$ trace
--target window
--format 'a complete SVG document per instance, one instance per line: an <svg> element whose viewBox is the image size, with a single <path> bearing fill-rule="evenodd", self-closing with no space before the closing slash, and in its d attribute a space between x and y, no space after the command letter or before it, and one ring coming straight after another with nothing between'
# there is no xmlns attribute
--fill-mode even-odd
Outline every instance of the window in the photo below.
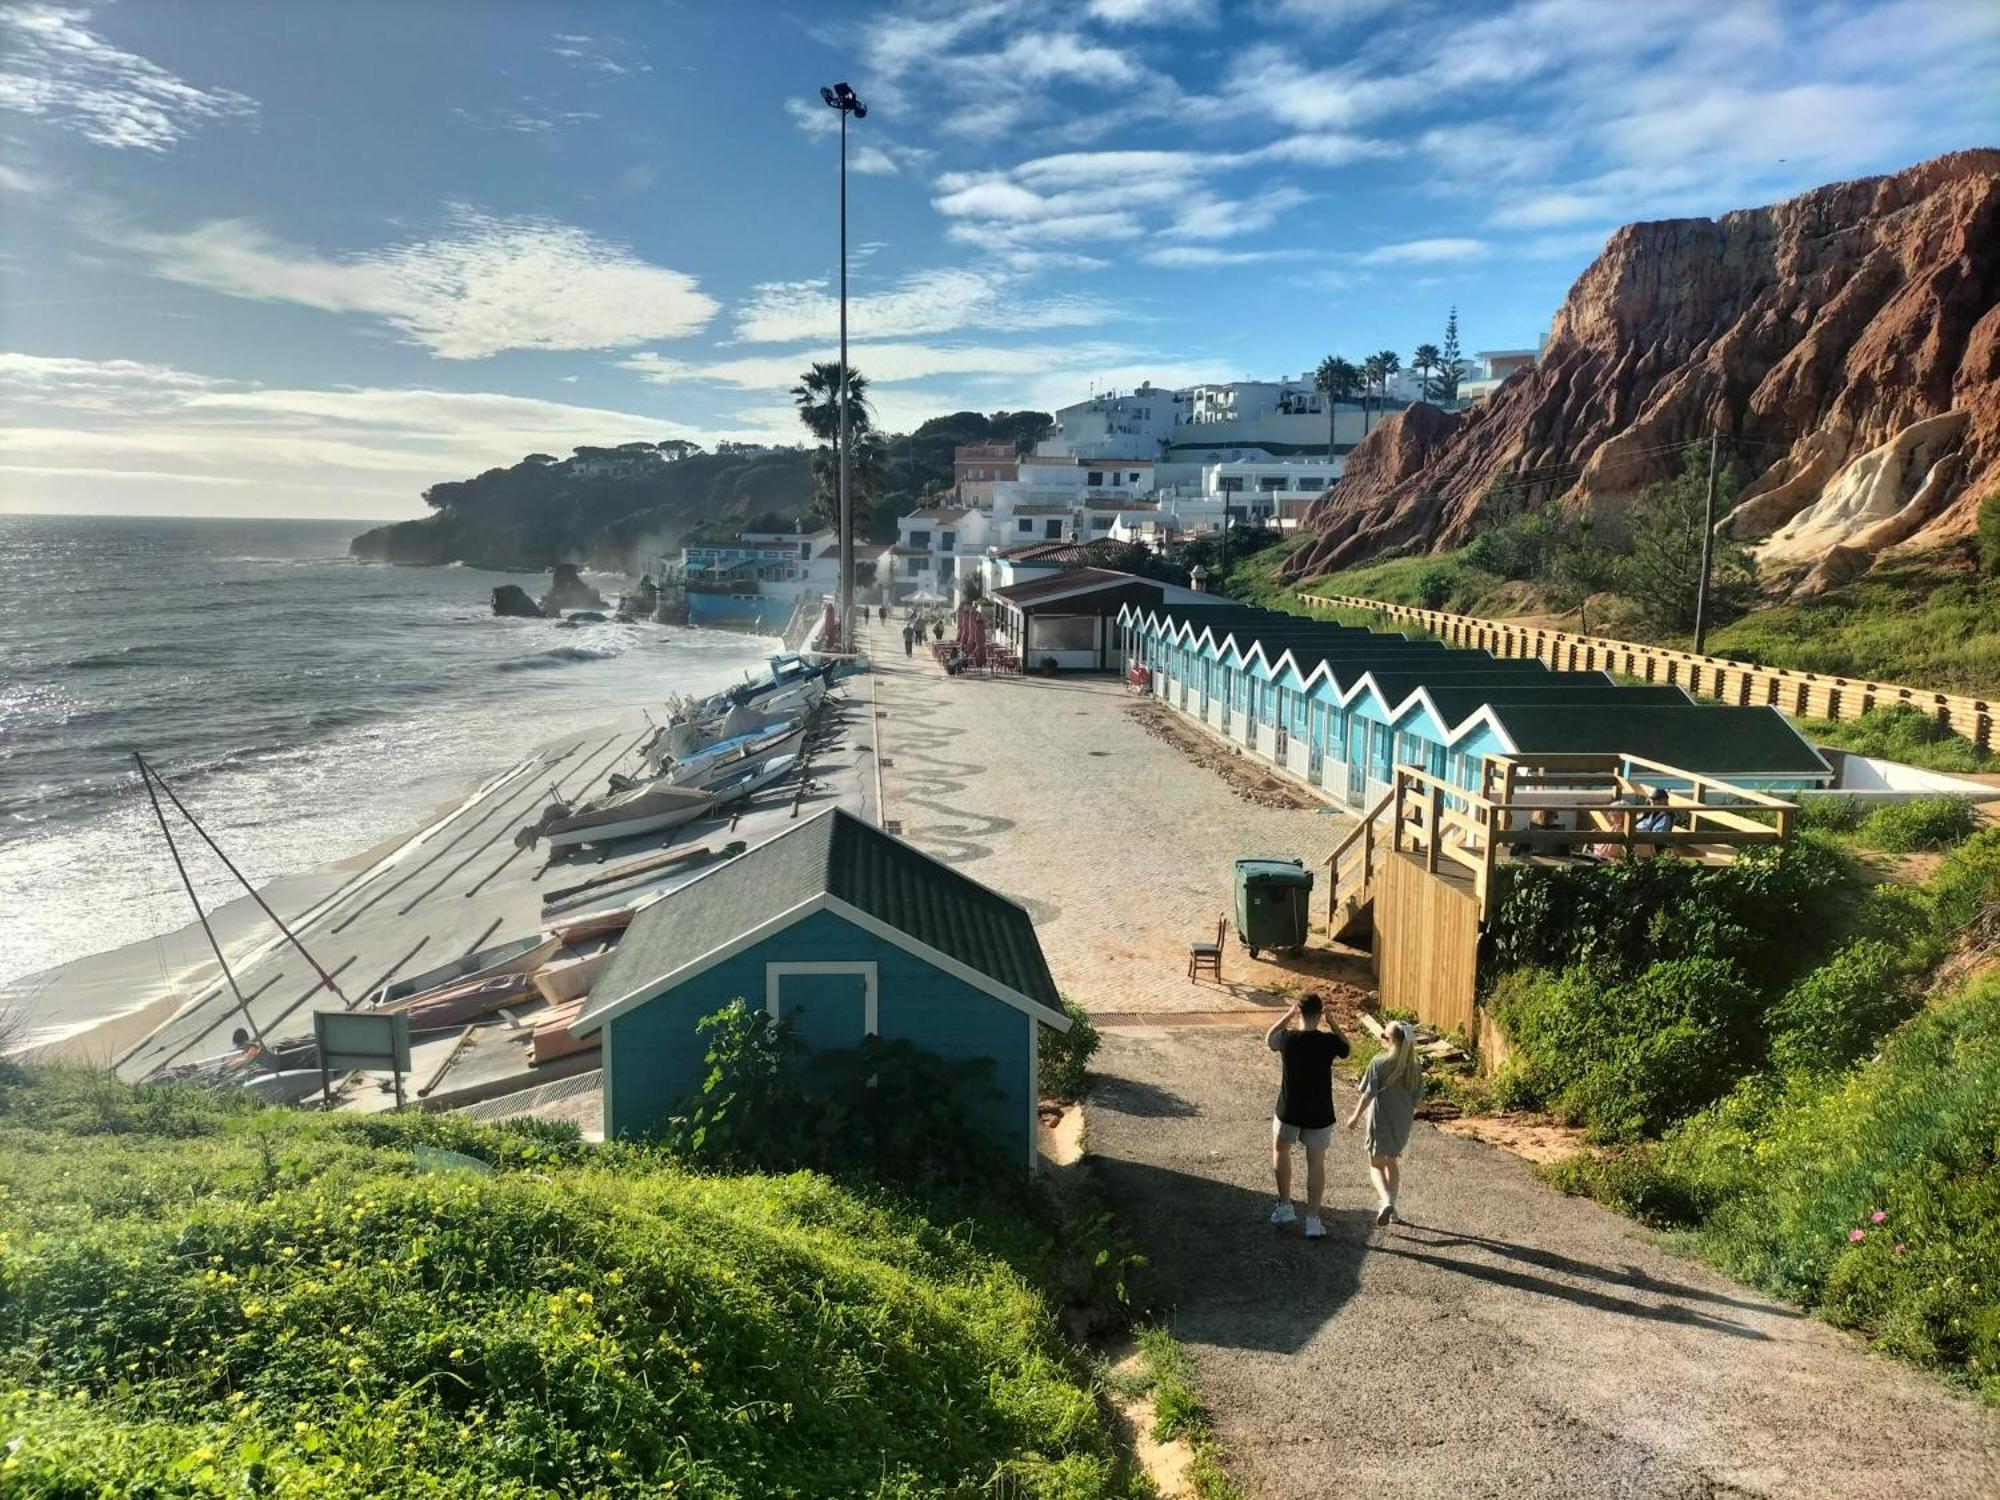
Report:
<svg viewBox="0 0 2000 1500"><path fill-rule="evenodd" d="M913 549L928 550L930 543L930 535L928 531L911 530L908 534L906 545Z"/></svg>
<svg viewBox="0 0 2000 1500"><path fill-rule="evenodd" d="M1259 476L1258 481L1258 487L1260 491L1268 493L1282 491L1286 486L1286 478L1280 474L1276 476Z"/></svg>
<svg viewBox="0 0 2000 1500"><path fill-rule="evenodd" d="M1317 491L1326 488L1326 482L1323 478L1315 476L1300 476L1295 483L1296 489L1300 491Z"/></svg>
<svg viewBox="0 0 2000 1500"><path fill-rule="evenodd" d="M938 534L937 550L942 553L950 553L954 550L955 533L948 530L941 530Z"/></svg>
<svg viewBox="0 0 2000 1500"><path fill-rule="evenodd" d="M938 572L940 579L948 579L954 577L955 567L955 559L948 557L940 557L938 564Z"/></svg>
<svg viewBox="0 0 2000 1500"><path fill-rule="evenodd" d="M810 560L811 554L811 542L801 542L799 545L799 556L801 560Z"/></svg>
<svg viewBox="0 0 2000 1500"><path fill-rule="evenodd" d="M1215 487L1226 495L1239 495L1243 493L1243 476L1239 474L1223 474L1215 480Z"/></svg>
<svg viewBox="0 0 2000 1500"><path fill-rule="evenodd" d="M1115 518L1111 516L1097 514L1090 517L1090 525L1093 530L1105 531L1109 529Z"/></svg>
<svg viewBox="0 0 2000 1500"><path fill-rule="evenodd" d="M1127 476L1130 483L1137 484L1140 480L1141 476L1138 471L1130 471Z"/></svg>
<svg viewBox="0 0 2000 1500"><path fill-rule="evenodd" d="M1022 518L1017 521L1017 532L1022 533L1032 533L1034 524L1032 519L1026 518Z"/></svg>
<svg viewBox="0 0 2000 1500"><path fill-rule="evenodd" d="M1093 487L1101 487L1104 483L1104 476L1102 471L1088 471L1086 478L1087 485Z"/></svg>
<svg viewBox="0 0 2000 1500"><path fill-rule="evenodd" d="M914 573L928 572L930 567L930 558L919 556L906 558L907 571Z"/></svg>
<svg viewBox="0 0 2000 1500"><path fill-rule="evenodd" d="M1045 524L1044 535L1046 539L1055 540L1060 540L1063 533L1063 522L1059 519L1050 519Z"/></svg>

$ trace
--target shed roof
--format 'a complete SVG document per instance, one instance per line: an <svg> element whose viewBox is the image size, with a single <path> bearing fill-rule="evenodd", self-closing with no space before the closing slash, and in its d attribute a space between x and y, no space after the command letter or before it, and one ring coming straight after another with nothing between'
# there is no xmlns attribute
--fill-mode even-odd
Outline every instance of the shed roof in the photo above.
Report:
<svg viewBox="0 0 2000 1500"><path fill-rule="evenodd" d="M1059 600L1075 606L1088 602L1091 612L1110 613L1128 603L1157 601L1164 594L1161 585L1129 573L1093 568L1079 568L1029 580L995 590L993 598L1018 610L1029 611Z"/></svg>
<svg viewBox="0 0 2000 1500"><path fill-rule="evenodd" d="M1527 753L1606 753L1639 755L1688 771L1721 776L1752 774L1827 776L1832 772L1823 758L1775 708L1693 704L1608 703L1604 704L1502 704L1494 709L1515 749Z"/></svg>
<svg viewBox="0 0 2000 1500"><path fill-rule="evenodd" d="M839 808L833 807L665 896L638 916L617 947L572 1029L580 1035L668 990L785 914L809 908L816 898L828 898L979 975L1035 1013L1038 1008L1062 1022L1061 1001L1028 913L1017 903Z"/></svg>

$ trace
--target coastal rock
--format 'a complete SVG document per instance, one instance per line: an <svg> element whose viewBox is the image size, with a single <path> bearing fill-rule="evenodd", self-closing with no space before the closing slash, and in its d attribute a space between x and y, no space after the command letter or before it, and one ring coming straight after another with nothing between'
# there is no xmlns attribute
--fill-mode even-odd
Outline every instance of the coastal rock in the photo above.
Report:
<svg viewBox="0 0 2000 1500"><path fill-rule="evenodd" d="M603 610L606 602L596 590L581 579L576 565L572 563L559 563L554 567L551 587L539 602L543 615L553 616L571 610Z"/></svg>
<svg viewBox="0 0 2000 1500"><path fill-rule="evenodd" d="M569 613L566 618L568 623L577 624L606 622L608 617L605 613L594 610L577 610Z"/></svg>
<svg viewBox="0 0 2000 1500"><path fill-rule="evenodd" d="M492 611L496 616L526 618L542 618L543 614L530 595L516 584L497 585L492 594Z"/></svg>
<svg viewBox="0 0 2000 1500"><path fill-rule="evenodd" d="M1767 565L1811 578L1820 560L1844 548L1825 573L1852 574L1858 552L1869 566L1890 548L1909 553L1969 536L1979 500L2000 485L2000 150L1953 152L1891 175L1829 185L1776 205L1705 218L1634 224L1620 229L1569 292L1539 359L1442 431L1416 408L1386 422L1354 451L1343 479L1308 511L1303 526L1319 535L1288 560L1287 575L1300 578L1355 564L1387 550L1455 548L1480 528L1487 492L1503 478L1514 498L1557 503L1570 512L1616 513L1648 484L1671 476L1686 444L1719 431L1751 478L1726 525L1762 547Z"/></svg>

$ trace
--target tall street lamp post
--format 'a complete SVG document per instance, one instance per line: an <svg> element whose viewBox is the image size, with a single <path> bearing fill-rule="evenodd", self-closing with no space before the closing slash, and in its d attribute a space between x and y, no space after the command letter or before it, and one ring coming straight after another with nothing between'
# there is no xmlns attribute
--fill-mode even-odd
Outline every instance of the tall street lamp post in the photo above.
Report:
<svg viewBox="0 0 2000 1500"><path fill-rule="evenodd" d="M854 580L853 524L849 469L849 386L847 308L847 117L865 118L868 110L845 81L820 89L823 102L840 114L839 230L840 243L839 298L840 305L838 479L839 539L839 608L840 650L853 651L852 627Z"/></svg>

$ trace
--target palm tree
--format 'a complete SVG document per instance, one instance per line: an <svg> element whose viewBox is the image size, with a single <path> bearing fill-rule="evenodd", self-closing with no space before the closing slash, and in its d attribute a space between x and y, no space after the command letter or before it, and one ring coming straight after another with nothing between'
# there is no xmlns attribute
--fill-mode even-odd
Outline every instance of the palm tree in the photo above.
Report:
<svg viewBox="0 0 2000 1500"><path fill-rule="evenodd" d="M1400 357L1392 350L1384 349L1374 357L1379 364L1378 382L1383 403L1386 408L1388 382L1401 368Z"/></svg>
<svg viewBox="0 0 2000 1500"><path fill-rule="evenodd" d="M1425 399L1430 399L1434 393L1431 386L1430 371L1441 366L1442 359L1439 349L1434 344L1424 343L1416 347L1411 360L1411 368L1418 373L1422 379L1421 391Z"/></svg>
<svg viewBox="0 0 2000 1500"><path fill-rule="evenodd" d="M833 362L814 362L791 392L803 424L822 448L811 466L817 479L816 502L821 514L837 521L840 423L840 366ZM855 457L850 462L850 486L859 494L865 493L880 466L869 462L871 451L880 459L866 397L868 377L848 367L848 426Z"/></svg>
<svg viewBox="0 0 2000 1500"><path fill-rule="evenodd" d="M1375 387L1386 379L1386 372L1383 365L1383 357L1380 353L1367 357L1361 368L1364 385L1363 409L1364 413L1364 436L1368 430L1370 406L1369 397Z"/></svg>
<svg viewBox="0 0 2000 1500"><path fill-rule="evenodd" d="M1338 400L1351 399L1360 380L1360 373L1352 363L1338 356L1330 355L1321 361L1314 374L1314 387L1326 398L1329 421L1329 459L1334 455L1336 410Z"/></svg>

